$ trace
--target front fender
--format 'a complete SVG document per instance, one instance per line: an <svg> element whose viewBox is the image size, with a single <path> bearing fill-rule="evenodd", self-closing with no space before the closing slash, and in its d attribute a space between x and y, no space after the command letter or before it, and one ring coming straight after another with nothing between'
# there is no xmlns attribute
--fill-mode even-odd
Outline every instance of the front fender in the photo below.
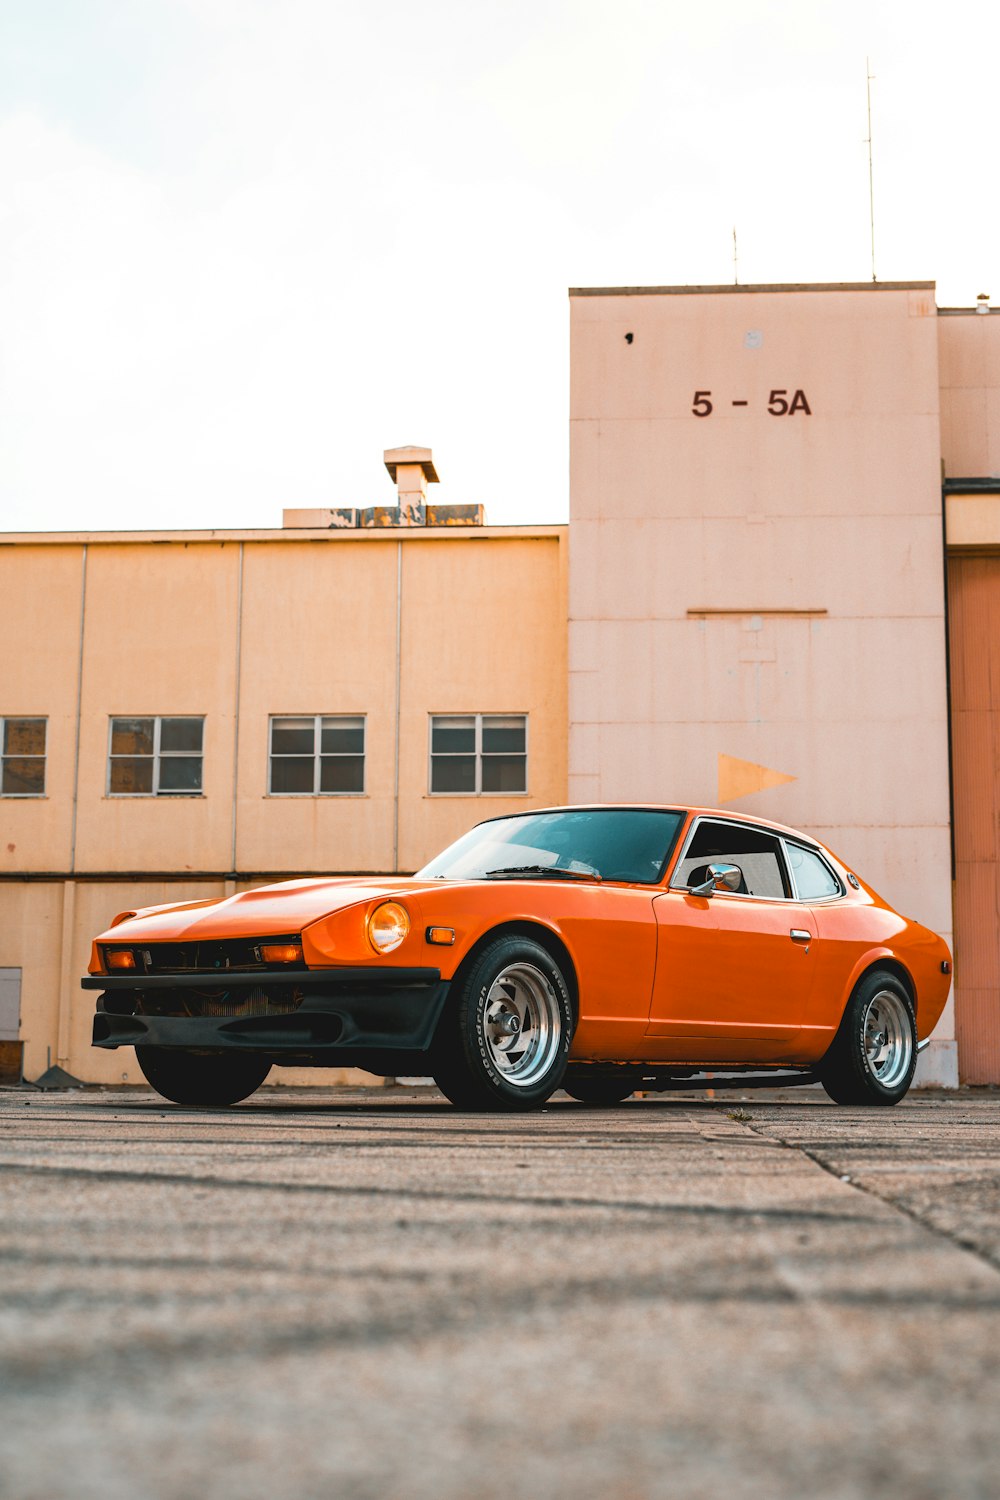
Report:
<svg viewBox="0 0 1000 1500"><path fill-rule="evenodd" d="M323 917L302 930L304 957L310 967L350 965L398 966L431 965L439 969L443 980L451 980L464 960L493 930L525 924L549 932L567 951L575 966L574 941L546 895L539 897L538 887L511 883L491 885L465 883L405 891L360 902ZM367 921L372 912L387 899L400 903L410 917L410 931L400 946L387 955L378 955L367 940ZM430 942L427 935L433 927L454 933L453 943ZM571 917L581 902L581 895L572 889L562 904Z"/></svg>

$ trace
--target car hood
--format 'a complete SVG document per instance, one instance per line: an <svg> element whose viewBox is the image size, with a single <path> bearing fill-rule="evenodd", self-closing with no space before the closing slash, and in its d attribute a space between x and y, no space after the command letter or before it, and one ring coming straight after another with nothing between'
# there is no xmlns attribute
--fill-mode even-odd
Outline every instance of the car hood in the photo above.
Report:
<svg viewBox="0 0 1000 1500"><path fill-rule="evenodd" d="M223 898L143 908L102 935L100 940L135 941L179 941L185 939L208 940L247 936L290 935L338 911L360 903L408 895L440 886L441 881L377 877L365 879L343 878L293 880L256 888Z"/></svg>

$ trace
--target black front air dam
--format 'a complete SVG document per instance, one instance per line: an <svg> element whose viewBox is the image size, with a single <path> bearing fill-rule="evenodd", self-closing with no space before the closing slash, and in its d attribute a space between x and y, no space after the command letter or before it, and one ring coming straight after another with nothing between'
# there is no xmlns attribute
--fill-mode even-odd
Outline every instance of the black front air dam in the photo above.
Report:
<svg viewBox="0 0 1000 1500"><path fill-rule="evenodd" d="M437 969L308 971L131 976L89 976L82 981L83 988L103 990L94 1019L92 1044L98 1047L141 1046L265 1052L280 1061L282 1054L340 1065L340 1054L346 1054L347 1065L362 1065L356 1054L425 1052L431 1044L450 987ZM307 992L295 1011L261 1016L179 1016L118 1013L118 1006L132 994L138 1000L144 990L267 988L269 982L286 990L289 985ZM104 999L114 994L115 1012L106 1009Z"/></svg>

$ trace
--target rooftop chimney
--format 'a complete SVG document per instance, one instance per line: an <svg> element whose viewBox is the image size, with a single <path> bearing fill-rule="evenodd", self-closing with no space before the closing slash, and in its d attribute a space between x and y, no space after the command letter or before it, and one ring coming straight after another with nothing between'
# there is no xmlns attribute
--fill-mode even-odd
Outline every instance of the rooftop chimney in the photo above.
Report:
<svg viewBox="0 0 1000 1500"><path fill-rule="evenodd" d="M990 300L989 294L985 293L981 293L977 295L976 309L977 313L984 314L989 314L990 310L989 304Z"/></svg>
<svg viewBox="0 0 1000 1500"><path fill-rule="evenodd" d="M397 487L399 518L399 524L423 525L426 518L426 484L439 482L431 449L409 445L385 450L383 457L386 468Z"/></svg>
<svg viewBox="0 0 1000 1500"><path fill-rule="evenodd" d="M284 509L283 526L287 529L314 529L349 530L394 527L484 526L486 513L480 504L426 504L426 484L439 482L431 449L409 445L384 451L383 462L397 488L397 506L381 505L359 508L346 506L320 509Z"/></svg>

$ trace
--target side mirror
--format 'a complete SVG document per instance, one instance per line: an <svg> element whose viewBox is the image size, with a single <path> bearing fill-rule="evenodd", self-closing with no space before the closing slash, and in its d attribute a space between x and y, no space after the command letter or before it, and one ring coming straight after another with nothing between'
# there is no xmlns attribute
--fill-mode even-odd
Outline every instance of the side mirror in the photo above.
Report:
<svg viewBox="0 0 1000 1500"><path fill-rule="evenodd" d="M712 863L705 868L706 878L703 882L688 887L688 893L699 896L710 897L717 891L737 892L742 882L742 873L738 866L730 864Z"/></svg>

